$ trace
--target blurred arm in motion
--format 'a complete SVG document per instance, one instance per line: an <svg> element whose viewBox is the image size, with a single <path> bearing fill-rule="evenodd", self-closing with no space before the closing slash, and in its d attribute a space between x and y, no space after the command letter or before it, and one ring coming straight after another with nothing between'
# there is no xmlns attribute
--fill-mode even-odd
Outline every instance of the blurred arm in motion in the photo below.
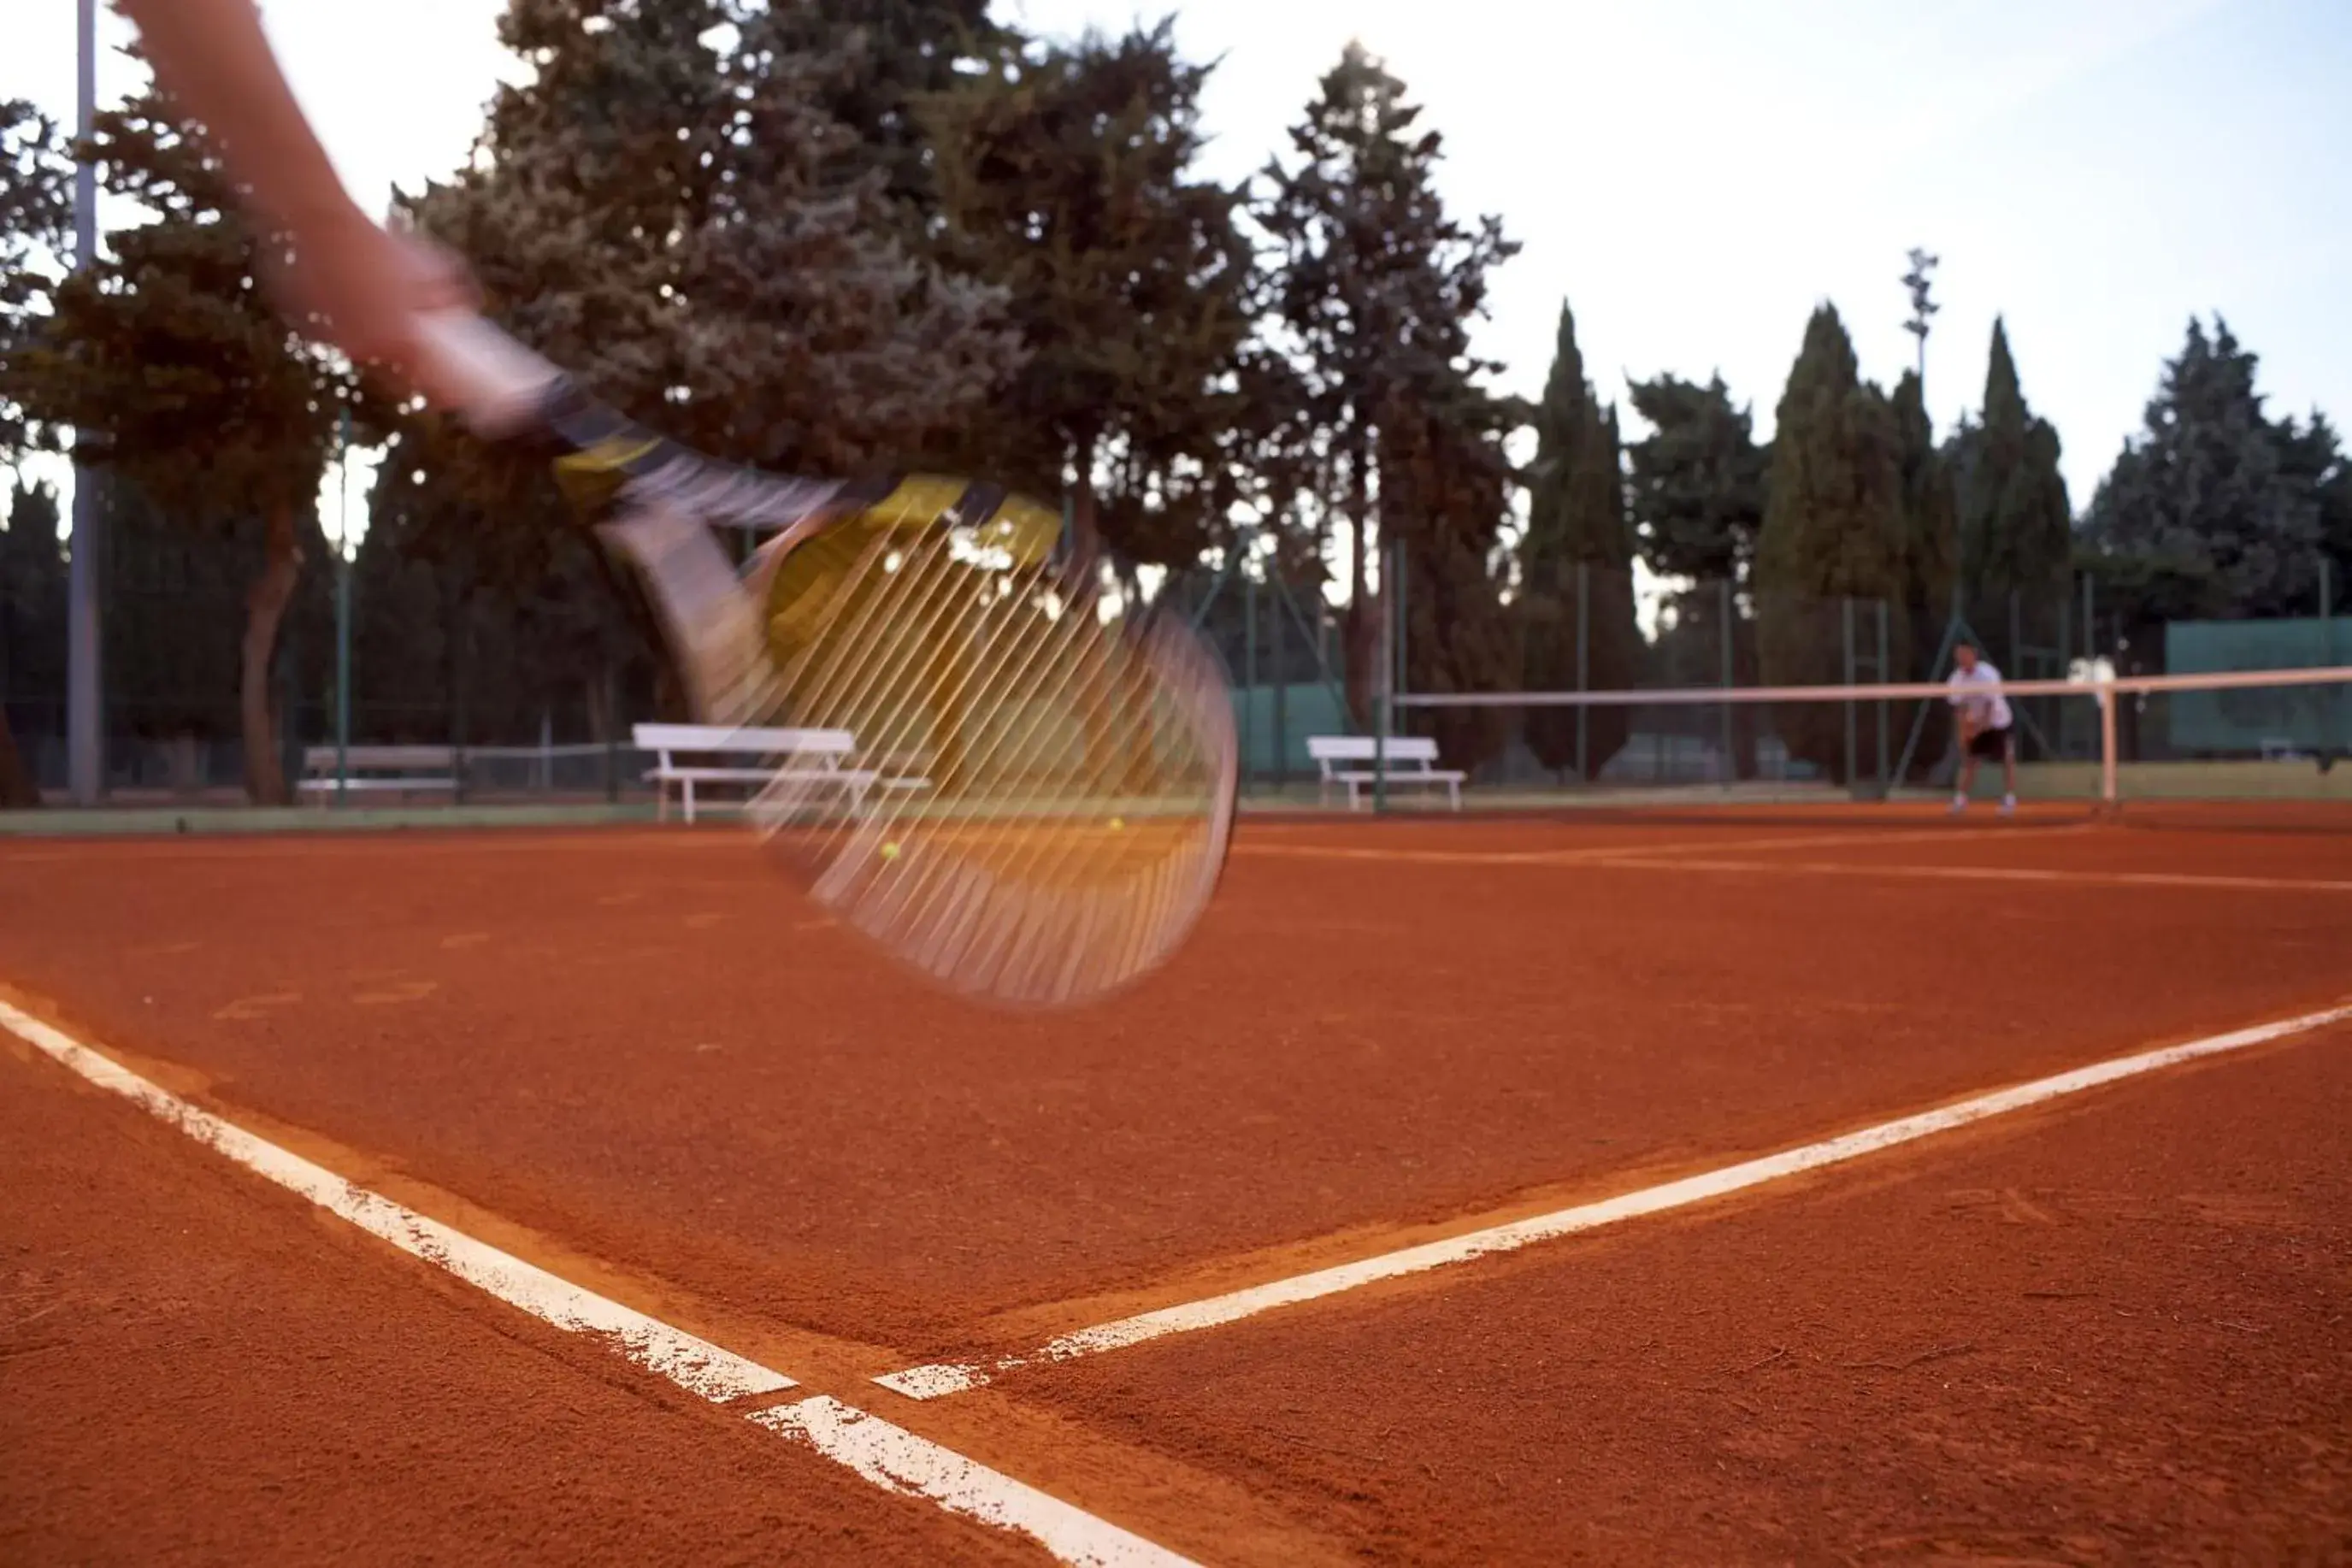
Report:
<svg viewBox="0 0 2352 1568"><path fill-rule="evenodd" d="M436 401L453 401L456 388L436 388L415 330L418 315L472 305L471 281L455 257L418 238L392 233L368 216L346 191L284 77L253 0L119 0L141 31L148 56L162 83L207 132L237 182L246 187L256 219L291 235L295 253L268 279L279 305L299 324L312 326L357 362L379 362Z"/></svg>

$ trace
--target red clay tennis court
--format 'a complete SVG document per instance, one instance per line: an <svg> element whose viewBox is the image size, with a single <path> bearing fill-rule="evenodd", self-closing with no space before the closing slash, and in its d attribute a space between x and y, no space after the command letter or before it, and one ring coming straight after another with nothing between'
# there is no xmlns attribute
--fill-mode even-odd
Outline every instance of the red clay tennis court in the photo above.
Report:
<svg viewBox="0 0 2352 1568"><path fill-rule="evenodd" d="M1680 815L1246 821L1218 904L1180 960L1119 1008L1038 1017L989 1013L925 993L823 921L719 832L440 833L1 844L0 1092L0 1556L10 1561L509 1558L633 1561L1556 1562L2319 1561L2352 1551L2352 823L2332 805L2143 812L2135 826L2031 805L2015 822L1882 805Z"/></svg>

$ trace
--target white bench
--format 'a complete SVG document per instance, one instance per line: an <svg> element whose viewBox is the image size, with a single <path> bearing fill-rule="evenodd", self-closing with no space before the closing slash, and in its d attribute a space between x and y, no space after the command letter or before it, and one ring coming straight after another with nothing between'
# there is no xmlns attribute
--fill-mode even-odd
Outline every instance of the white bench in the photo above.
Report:
<svg viewBox="0 0 2352 1568"><path fill-rule="evenodd" d="M1315 736L1307 738L1308 753L1319 767L1319 799L1328 805L1329 787L1336 783L1345 787L1350 811L1359 809L1360 787L1377 782L1433 788L1442 785L1447 790L1453 809L1460 810L1460 786L1467 775L1463 771L1437 769L1438 747L1432 737L1388 736L1384 762L1377 736Z"/></svg>
<svg viewBox="0 0 2352 1568"><path fill-rule="evenodd" d="M342 792L455 793L458 787L457 748L444 745L354 745L341 752L333 744L307 746L303 753L303 774L296 785L299 794L316 796L320 805ZM347 776L338 776L339 765L348 769Z"/></svg>
<svg viewBox="0 0 2352 1568"><path fill-rule="evenodd" d="M671 785L679 787L685 822L694 823L698 808L697 785L711 784L750 786L753 794L781 780L801 780L840 789L860 805L869 789L903 790L928 787L929 780L919 777L887 777L873 769L851 765L857 751L853 734L842 730L638 724L632 730L635 748L656 754L656 763L645 776L656 784L659 819L667 821ZM682 756L714 759L701 762L681 761Z"/></svg>

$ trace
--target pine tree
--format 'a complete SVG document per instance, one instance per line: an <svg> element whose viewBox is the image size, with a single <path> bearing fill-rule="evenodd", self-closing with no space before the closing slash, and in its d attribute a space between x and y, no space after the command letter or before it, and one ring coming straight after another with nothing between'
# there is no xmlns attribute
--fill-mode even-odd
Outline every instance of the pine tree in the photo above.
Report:
<svg viewBox="0 0 2352 1568"><path fill-rule="evenodd" d="M1151 30L1031 48L1016 68L929 101L946 258L1005 288L1027 358L970 434L971 463L1043 496L1069 492L1081 541L1107 542L1132 563L1188 565L1222 535L1234 495L1223 447L1238 418L1236 382L1250 326L1253 256L1235 222L1242 194L1200 177L1193 167L1203 144L1197 103L1210 69L1180 59L1167 22Z"/></svg>
<svg viewBox="0 0 2352 1568"><path fill-rule="evenodd" d="M1399 387L1437 385L1452 375L1475 380L1493 368L1469 356L1468 323L1484 310L1489 269L1517 251L1492 216L1467 228L1447 214L1433 184L1443 142L1437 132L1416 130L1422 110L1405 101L1405 86L1358 44L1350 44L1290 134L1291 154L1268 167L1254 216L1276 258L1267 311L1272 349L1296 367L1295 409L1268 423L1290 437L1292 474L1314 476L1318 526L1326 553L1344 550L1349 577L1343 618L1348 700L1360 724L1369 718L1379 634L1370 613L1370 564L1378 552L1378 418Z"/></svg>
<svg viewBox="0 0 2352 1568"><path fill-rule="evenodd" d="M1530 478L1528 521L1518 548L1523 682L1528 689L1619 689L1638 683L1642 649L1634 609L1632 570L1634 550L1614 410L1601 406L1585 375L1571 310L1562 303L1554 358L1534 419L1538 445ZM1585 710L1543 710L1528 714L1528 746L1545 766L1560 773L1580 764L1587 779L1597 775L1627 739L1629 710L1608 705Z"/></svg>
<svg viewBox="0 0 2352 1568"><path fill-rule="evenodd" d="M286 240L247 228L238 195L196 128L161 89L151 89L100 119L96 145L109 189L156 216L110 237L110 257L58 289L54 320L38 346L11 357L10 380L26 409L42 422L82 430L87 460L123 474L177 526L219 533L257 528L266 563L248 593L238 687L247 793L258 804L281 804L289 795L278 751L271 676L282 618L297 590L304 539L343 386L323 356L305 345L262 297L259 275L284 254Z"/></svg>
<svg viewBox="0 0 2352 1568"><path fill-rule="evenodd" d="M931 231L940 208L934 175L934 140L925 125L928 100L962 89L970 73L999 68L1022 47L1018 33L991 16L987 0L801 0L797 5L734 4L745 54L818 59L828 63L814 83L816 106L852 134L830 151L828 184L881 170L883 195L913 241Z"/></svg>
<svg viewBox="0 0 2352 1568"><path fill-rule="evenodd" d="M1845 679L1843 601L1885 601L1895 612L1903 598L1906 570L1901 435L1894 409L1877 388L1861 381L1853 349L1833 306L1817 308L1778 407L1769 501L1759 542L1755 571L1761 673L1767 684L1835 684ZM1843 712L1809 708L1783 716L1781 737L1794 753L1843 778L1845 769ZM1909 627L1898 612L1890 628L1889 647L1905 647ZM1875 640L1874 611L1868 636Z"/></svg>
<svg viewBox="0 0 2352 1568"><path fill-rule="evenodd" d="M2319 457L2325 438L2268 418L2256 388L2257 356L2243 349L2218 316L2211 333L2192 318L2181 354L2167 363L2142 434L2127 441L2085 514L2085 531L2113 586L2130 598L2129 610L2146 620L2305 615L2315 603L2317 569L2333 504L2341 506Z"/></svg>
<svg viewBox="0 0 2352 1568"><path fill-rule="evenodd" d="M409 203L417 222L472 258L494 317L627 412L693 447L782 472L852 475L923 464L954 441L1021 359L999 289L953 276L910 249L886 193L891 175L824 107L862 43L820 28L787 50L773 33L814 22L808 15L736 10L712 0L519 0L501 21L501 37L535 68L529 82L501 88L472 163ZM485 450L431 416L390 420L401 457L383 468L376 506L398 518L402 549L451 562L451 593L488 597L580 658L572 677L592 712L658 639L637 586L601 550L583 551L542 465ZM453 668L475 654L463 638L441 651ZM450 614L460 631L480 617L464 605Z"/></svg>
<svg viewBox="0 0 2352 1568"><path fill-rule="evenodd" d="M1734 405L1719 374L1704 386L1668 374L1631 385L1633 408L1652 427L1652 434L1627 448L1638 549L1646 565L1662 576L1743 583L1751 566L1768 493L1769 450L1754 441L1750 412Z"/></svg>
<svg viewBox="0 0 2352 1568"><path fill-rule="evenodd" d="M856 139L822 103L840 53L777 53L751 22L724 53L726 11L713 0L519 0L501 23L501 37L537 69L530 83L499 89L476 163L415 203L420 220L475 259L494 310L532 346L582 373L604 397L683 439L729 457L789 471L841 473L914 460L959 429L1018 360L1017 343L1002 321L1003 292L954 279L907 251L888 220L881 168L840 184L830 174Z"/></svg>

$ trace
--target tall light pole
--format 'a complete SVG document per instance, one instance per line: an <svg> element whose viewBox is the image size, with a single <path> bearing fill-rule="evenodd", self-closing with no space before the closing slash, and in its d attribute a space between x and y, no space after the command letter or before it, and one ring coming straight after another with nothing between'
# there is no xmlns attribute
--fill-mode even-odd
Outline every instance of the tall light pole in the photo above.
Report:
<svg viewBox="0 0 2352 1568"><path fill-rule="evenodd" d="M79 459L85 438L78 430L75 439L76 455L68 604L68 752L69 793L76 805L96 805L104 791L99 585L100 523L95 471ZM77 269L89 269L97 261L96 173L86 146L94 131L96 88L96 0L79 0L79 132L81 141L76 186Z"/></svg>
<svg viewBox="0 0 2352 1568"><path fill-rule="evenodd" d="M1917 345L1917 374L1921 384L1923 405L1927 342L1931 329L1931 318L1941 309L1931 299L1931 276L1940 258L1915 247L1908 254L1909 270L1901 280L1910 294L1913 307L1912 315L1905 322L1905 330L1915 336Z"/></svg>

